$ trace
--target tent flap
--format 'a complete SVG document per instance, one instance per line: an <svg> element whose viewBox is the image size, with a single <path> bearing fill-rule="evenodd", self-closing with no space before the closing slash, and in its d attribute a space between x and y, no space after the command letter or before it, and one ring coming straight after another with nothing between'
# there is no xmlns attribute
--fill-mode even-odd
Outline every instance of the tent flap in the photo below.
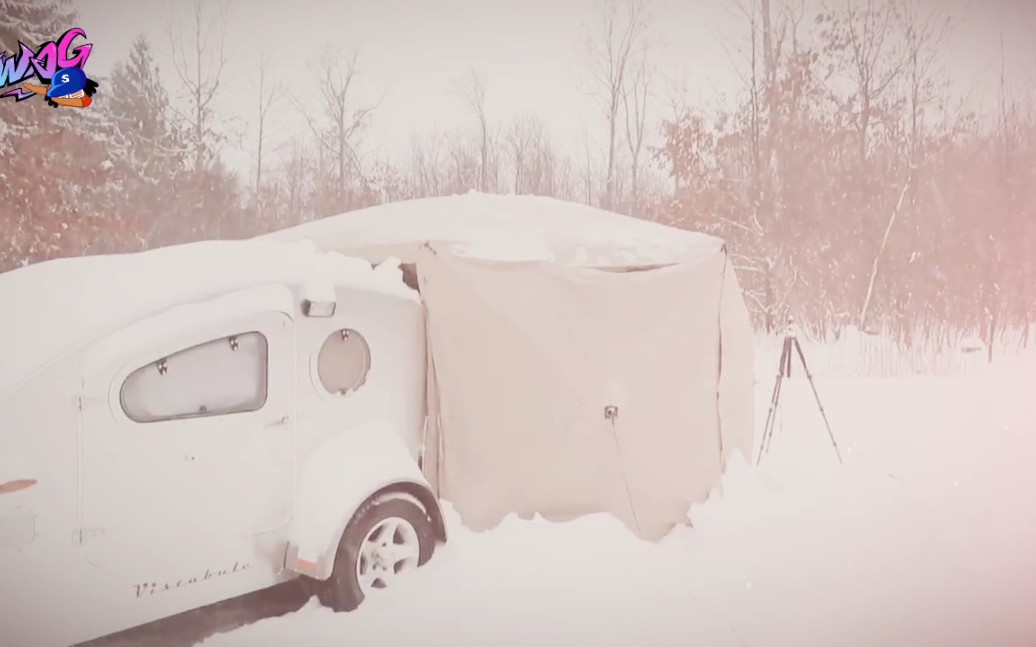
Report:
<svg viewBox="0 0 1036 647"><path fill-rule="evenodd" d="M718 396L719 413L722 433L724 462L735 452L740 452L748 461L752 459L754 431L755 393L755 362L756 340L749 312L745 303L741 287L733 267L728 262L723 278L723 286L720 306L721 336L721 369Z"/></svg>
<svg viewBox="0 0 1036 647"><path fill-rule="evenodd" d="M428 424L424 465L445 499L451 501L466 525L477 530L492 527L511 514L561 520L596 512L612 513L641 537L656 540L687 519L689 505L704 500L718 484L725 454L751 445L751 413L739 410L752 396L743 368L751 363L751 330L736 279L721 252L691 262L628 273L609 272L544 262L506 262L457 257L442 249L427 246L418 263L421 290L428 312L429 396L436 398L437 420ZM434 462L429 460L432 441L443 449ZM748 385L749 393L725 393Z"/></svg>

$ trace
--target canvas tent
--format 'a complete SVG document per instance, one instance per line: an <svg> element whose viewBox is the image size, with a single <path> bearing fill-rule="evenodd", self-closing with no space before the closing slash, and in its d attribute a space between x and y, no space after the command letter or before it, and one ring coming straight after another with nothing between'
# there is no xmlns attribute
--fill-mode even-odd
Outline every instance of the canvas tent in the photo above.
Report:
<svg viewBox="0 0 1036 647"><path fill-rule="evenodd" d="M686 520L690 504L703 501L718 484L727 458L737 450L750 457L753 431L753 334L738 282L721 240L583 206L540 197L469 195L398 202L348 213L271 234L285 240L309 239L320 247L378 262L394 257L414 266L427 316L429 421L423 454L423 470L442 498L452 502L466 526L477 530L491 527L511 513L563 520L594 512L611 512L642 538L656 539Z"/></svg>

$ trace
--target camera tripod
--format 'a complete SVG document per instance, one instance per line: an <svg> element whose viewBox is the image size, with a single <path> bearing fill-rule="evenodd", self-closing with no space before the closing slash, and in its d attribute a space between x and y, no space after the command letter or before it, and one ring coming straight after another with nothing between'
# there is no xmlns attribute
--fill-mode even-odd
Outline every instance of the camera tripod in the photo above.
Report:
<svg viewBox="0 0 1036 647"><path fill-rule="evenodd" d="M793 320L789 319L785 334L776 380L764 429L756 465L760 463L763 454L768 451L772 438L774 425L776 418L776 412L779 406L782 384L785 377L791 378L792 350L796 352L799 358L814 395L829 436L840 464L844 464L841 455L813 380L800 344L795 334Z"/></svg>

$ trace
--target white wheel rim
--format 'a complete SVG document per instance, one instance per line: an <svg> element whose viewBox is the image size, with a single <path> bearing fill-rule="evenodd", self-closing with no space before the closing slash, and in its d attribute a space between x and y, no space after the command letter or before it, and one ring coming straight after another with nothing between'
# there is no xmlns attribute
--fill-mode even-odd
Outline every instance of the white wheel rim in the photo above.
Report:
<svg viewBox="0 0 1036 647"><path fill-rule="evenodd" d="M356 577L362 592L366 596L373 590L387 588L400 573L418 566L420 554L420 545L417 531L410 522L398 517L389 517L376 524L367 534L360 546L355 565Z"/></svg>

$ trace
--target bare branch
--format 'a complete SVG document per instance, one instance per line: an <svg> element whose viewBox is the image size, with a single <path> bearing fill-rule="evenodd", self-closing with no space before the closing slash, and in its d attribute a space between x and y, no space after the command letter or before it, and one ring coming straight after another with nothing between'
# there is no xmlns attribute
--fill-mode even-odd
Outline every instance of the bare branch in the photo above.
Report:
<svg viewBox="0 0 1036 647"><path fill-rule="evenodd" d="M195 170L203 170L216 155L218 143L223 139L213 124L214 116L212 105L221 87L223 72L228 59L225 47L225 38L229 13L226 1L217 4L216 16L210 20L206 17L202 0L194 0L189 23L190 32L185 37L174 14L167 14L166 31L171 45L173 69L190 106L189 112L173 109L188 126L191 135ZM211 43L214 33L218 33L215 46ZM189 48L193 51L190 57L187 53Z"/></svg>
<svg viewBox="0 0 1036 647"><path fill-rule="evenodd" d="M608 141L607 167L605 181L604 206L609 209L614 205L617 195L616 177L617 141L620 112L631 60L635 50L642 45L648 25L647 0L620 0L603 0L599 0L596 25L588 34L587 48L591 58L590 73L597 86L597 95L603 106L609 132Z"/></svg>

